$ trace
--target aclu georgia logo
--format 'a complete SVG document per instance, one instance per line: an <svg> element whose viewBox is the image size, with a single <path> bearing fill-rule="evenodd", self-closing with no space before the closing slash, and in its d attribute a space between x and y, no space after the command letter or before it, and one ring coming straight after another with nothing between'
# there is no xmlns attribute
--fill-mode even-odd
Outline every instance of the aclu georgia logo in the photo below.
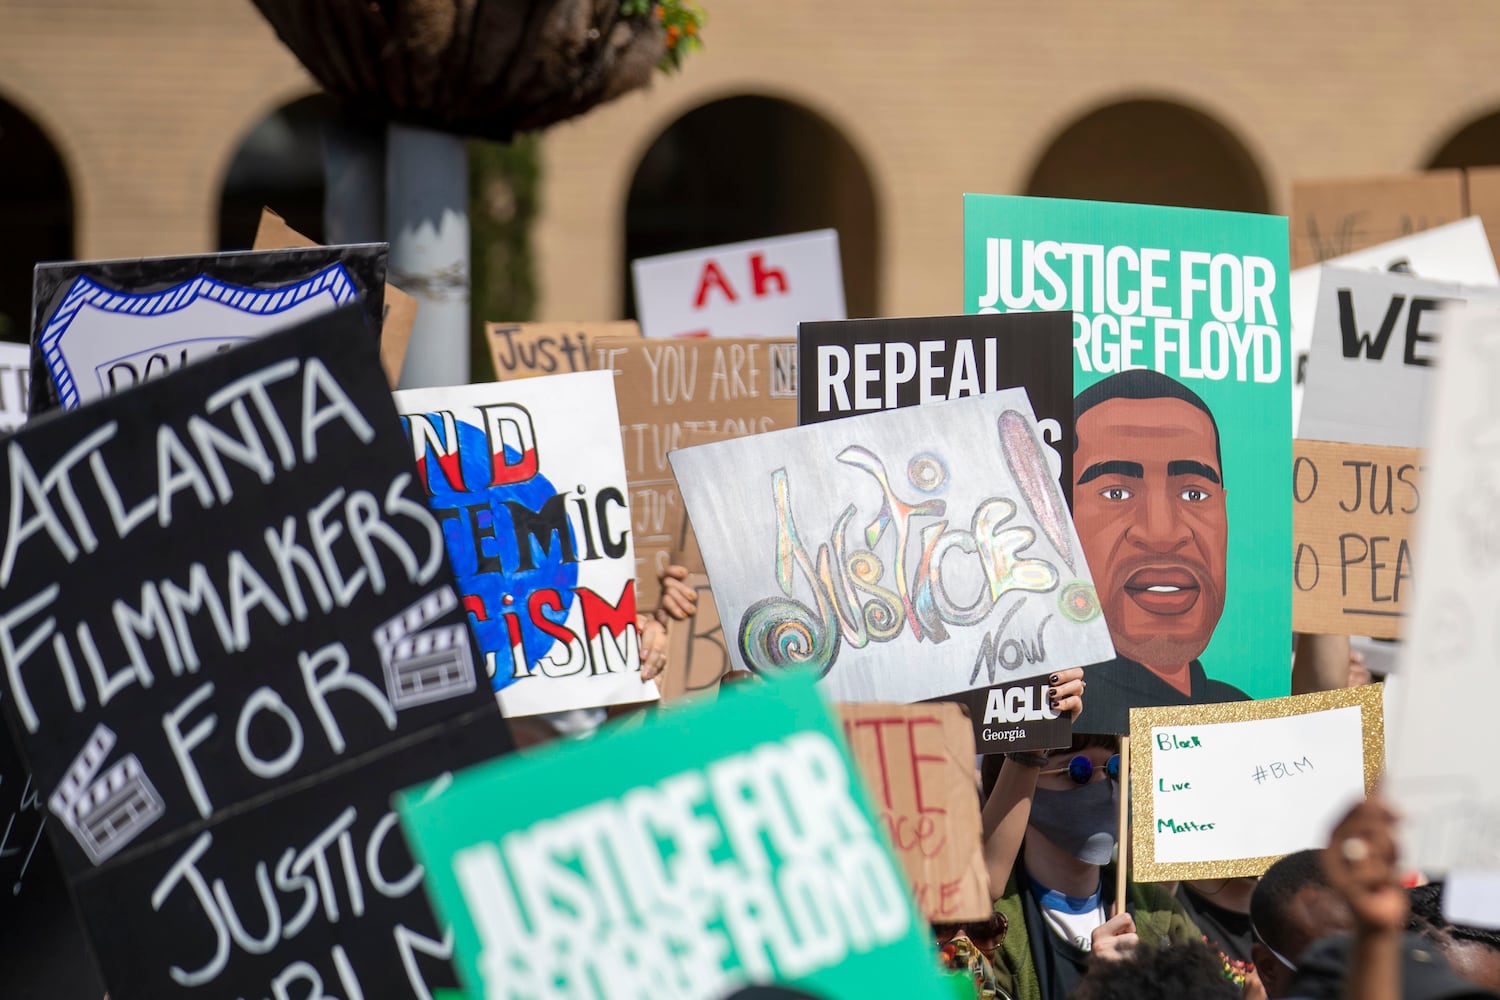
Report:
<svg viewBox="0 0 1500 1000"><path fill-rule="evenodd" d="M104 769L103 763L116 743L116 734L101 722L71 764L68 771L48 800L49 807L96 866L121 850L164 814L164 803L142 768L137 755L131 754Z"/></svg>

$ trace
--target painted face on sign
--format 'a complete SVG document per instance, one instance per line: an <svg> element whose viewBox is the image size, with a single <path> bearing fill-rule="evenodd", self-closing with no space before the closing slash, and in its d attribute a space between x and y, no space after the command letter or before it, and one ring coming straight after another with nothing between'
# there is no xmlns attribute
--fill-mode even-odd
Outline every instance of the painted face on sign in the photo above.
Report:
<svg viewBox="0 0 1500 1000"><path fill-rule="evenodd" d="M1203 652L1222 614L1225 595L1228 528L1216 429L1209 415L1188 401L1174 398L1116 398L1097 403L1079 416L1076 423L1074 514L1078 534L1100 596L1112 640L1121 655L1163 673L1176 672Z"/></svg>

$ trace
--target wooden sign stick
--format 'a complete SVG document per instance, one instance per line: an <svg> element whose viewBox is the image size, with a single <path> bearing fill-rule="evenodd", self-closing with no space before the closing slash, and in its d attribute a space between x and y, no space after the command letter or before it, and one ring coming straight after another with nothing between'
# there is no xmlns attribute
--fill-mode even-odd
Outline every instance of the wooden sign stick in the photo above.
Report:
<svg viewBox="0 0 1500 1000"><path fill-rule="evenodd" d="M1114 916L1125 911L1126 905L1127 866L1129 857L1130 830L1129 809L1130 739L1121 739L1120 750L1119 801L1117 846L1118 858L1116 875Z"/></svg>

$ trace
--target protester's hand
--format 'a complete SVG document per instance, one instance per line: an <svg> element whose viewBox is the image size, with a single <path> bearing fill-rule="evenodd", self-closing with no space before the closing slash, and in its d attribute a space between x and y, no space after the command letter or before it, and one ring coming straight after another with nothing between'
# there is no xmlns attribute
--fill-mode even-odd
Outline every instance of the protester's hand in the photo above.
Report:
<svg viewBox="0 0 1500 1000"><path fill-rule="evenodd" d="M1133 918L1128 912L1121 912L1093 930L1091 934L1091 952L1093 959L1101 961L1124 961L1133 957L1139 946L1139 941Z"/></svg>
<svg viewBox="0 0 1500 1000"><path fill-rule="evenodd" d="M1257 971L1253 968L1248 971L1242 993L1243 1000L1267 1000L1268 994L1260 979Z"/></svg>
<svg viewBox="0 0 1500 1000"><path fill-rule="evenodd" d="M1349 654L1347 687L1353 688L1371 684L1373 680L1373 675L1367 666L1364 654L1358 650L1351 649Z"/></svg>
<svg viewBox="0 0 1500 1000"><path fill-rule="evenodd" d="M1352 808L1334 829L1328 847L1323 853L1323 864L1330 882L1347 900L1359 929L1368 932L1400 932L1404 929L1409 907L1408 893L1401 883L1396 836L1397 814L1380 799L1373 796Z"/></svg>
<svg viewBox="0 0 1500 1000"><path fill-rule="evenodd" d="M651 617L644 615L637 615L636 623L638 630L642 680L649 680L659 677L665 670L667 663L667 633L665 627Z"/></svg>
<svg viewBox="0 0 1500 1000"><path fill-rule="evenodd" d="M687 567L674 564L664 567L659 574L659 581L661 588L660 609L672 618L683 621L696 613L696 592L684 582L689 574Z"/></svg>
<svg viewBox="0 0 1500 1000"><path fill-rule="evenodd" d="M1061 714L1066 713L1076 720L1083 707L1082 696L1087 683L1083 680L1084 672L1082 668L1069 668L1049 675L1048 697L1050 706Z"/></svg>

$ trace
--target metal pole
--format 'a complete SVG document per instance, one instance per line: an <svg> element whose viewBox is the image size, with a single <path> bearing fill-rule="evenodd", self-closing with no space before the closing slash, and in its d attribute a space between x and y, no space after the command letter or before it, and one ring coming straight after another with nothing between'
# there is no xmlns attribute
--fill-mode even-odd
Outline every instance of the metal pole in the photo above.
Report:
<svg viewBox="0 0 1500 1000"><path fill-rule="evenodd" d="M385 150L386 126L382 123L371 123L341 112L327 119L324 128L324 171L325 179L324 232L327 245L385 241Z"/></svg>
<svg viewBox="0 0 1500 1000"><path fill-rule="evenodd" d="M403 388L464 384L469 380L470 248L467 157L464 140L446 134L394 124L389 127L386 155L386 216L391 242L389 281L417 298L420 304L399 386Z"/></svg>

